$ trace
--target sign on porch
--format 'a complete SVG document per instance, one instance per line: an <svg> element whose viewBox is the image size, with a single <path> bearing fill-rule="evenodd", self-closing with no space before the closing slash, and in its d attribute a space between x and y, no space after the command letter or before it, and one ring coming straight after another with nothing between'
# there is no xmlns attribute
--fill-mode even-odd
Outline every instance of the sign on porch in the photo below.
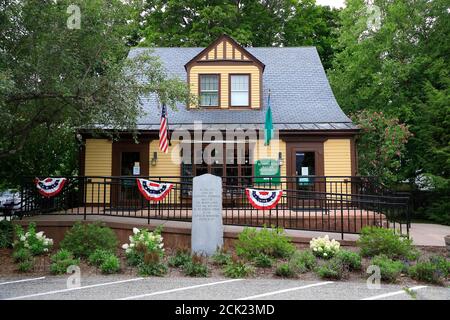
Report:
<svg viewBox="0 0 450 320"><path fill-rule="evenodd" d="M255 183L260 184L271 183L272 185L276 185L280 184L280 165L278 159L262 159L255 162ZM270 175L272 177L266 177Z"/></svg>

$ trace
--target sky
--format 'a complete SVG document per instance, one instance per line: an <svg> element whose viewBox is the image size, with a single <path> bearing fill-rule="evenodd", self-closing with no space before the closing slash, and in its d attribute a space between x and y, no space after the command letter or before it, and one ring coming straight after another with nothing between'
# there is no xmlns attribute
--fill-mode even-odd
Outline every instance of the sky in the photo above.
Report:
<svg viewBox="0 0 450 320"><path fill-rule="evenodd" d="M345 2L345 0L316 0L316 3L320 5L327 5L332 7L336 7L339 8L344 6Z"/></svg>

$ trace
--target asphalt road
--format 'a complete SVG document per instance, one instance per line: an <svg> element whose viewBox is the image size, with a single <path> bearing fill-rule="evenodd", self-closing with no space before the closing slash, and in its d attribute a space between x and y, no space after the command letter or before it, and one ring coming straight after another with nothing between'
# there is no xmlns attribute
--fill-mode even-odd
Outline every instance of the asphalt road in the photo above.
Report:
<svg viewBox="0 0 450 320"><path fill-rule="evenodd" d="M33 278L14 278L0 277L0 299L11 299L15 300L28 299L60 300L69 299L112 299L195 300L278 300L307 300L311 299L320 300L353 300L368 299L381 300L388 299L403 300L420 299L430 300L434 299L445 300L450 300L450 288L431 286L421 286L411 287L413 294L407 293L403 286L395 285L388 285L382 284L380 289L369 289L365 282L348 282L310 281L271 279L236 279L214 278L134 278L127 276L99 276L82 277L80 287L67 287L67 280L69 276L56 276Z"/></svg>

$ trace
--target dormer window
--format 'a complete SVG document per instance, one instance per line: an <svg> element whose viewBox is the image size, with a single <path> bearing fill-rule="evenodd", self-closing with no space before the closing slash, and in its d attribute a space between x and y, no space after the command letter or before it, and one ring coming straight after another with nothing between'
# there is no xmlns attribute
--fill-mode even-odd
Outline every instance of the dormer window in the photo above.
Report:
<svg viewBox="0 0 450 320"><path fill-rule="evenodd" d="M250 74L230 74L230 107L248 107L250 104Z"/></svg>
<svg viewBox="0 0 450 320"><path fill-rule="evenodd" d="M198 104L187 105L190 108L201 107L215 109L260 109L262 105L263 74L265 65L245 48L240 45L233 39L227 35L223 35L202 50L189 61L185 65L187 79L192 95L197 97Z"/></svg>
<svg viewBox="0 0 450 320"><path fill-rule="evenodd" d="M199 74L199 86L200 106L205 107L219 107L219 90L220 74Z"/></svg>

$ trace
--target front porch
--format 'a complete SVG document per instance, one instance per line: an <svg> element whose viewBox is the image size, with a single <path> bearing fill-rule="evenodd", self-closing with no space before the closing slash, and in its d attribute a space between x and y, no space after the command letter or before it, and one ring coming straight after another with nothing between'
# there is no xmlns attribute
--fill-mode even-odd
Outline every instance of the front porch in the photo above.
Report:
<svg viewBox="0 0 450 320"><path fill-rule="evenodd" d="M223 221L225 225L261 227L265 225L279 227L286 229L336 233L343 239L345 234L358 234L363 226L376 226L394 229L403 234L408 234L409 226L409 197L404 194L395 194L384 188L369 177L327 177L321 176L281 177L275 181L271 176L261 183L261 177L223 177ZM143 177L158 182L169 182L174 185L171 191L161 202L149 202L138 192L135 177L67 177L67 182L61 193L51 198L45 198L39 195L31 178L23 178L21 190L21 209L18 216L33 216L45 214L78 216L85 220L92 216L103 216L139 218L150 224L152 219L191 222L192 212L192 177ZM269 210L258 210L252 207L245 195L245 187L283 190L283 195L277 206Z"/></svg>

